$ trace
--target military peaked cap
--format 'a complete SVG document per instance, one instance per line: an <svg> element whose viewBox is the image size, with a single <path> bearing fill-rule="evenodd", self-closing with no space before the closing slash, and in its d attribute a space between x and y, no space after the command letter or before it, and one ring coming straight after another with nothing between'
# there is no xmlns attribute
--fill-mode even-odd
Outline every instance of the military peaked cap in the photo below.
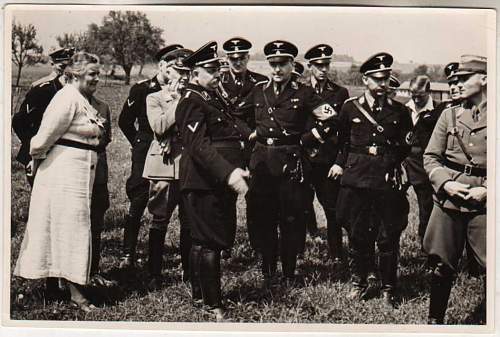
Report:
<svg viewBox="0 0 500 337"><path fill-rule="evenodd" d="M296 57L298 53L297 47L293 44L289 42L281 40L275 40L265 45L264 49L264 53L267 59L274 57L286 56L292 58L292 59Z"/></svg>
<svg viewBox="0 0 500 337"><path fill-rule="evenodd" d="M220 59L217 53L217 42L213 41L204 45L194 52L188 57L183 60L183 65L192 69L196 67L213 68L220 67Z"/></svg>
<svg viewBox="0 0 500 337"><path fill-rule="evenodd" d="M383 52L376 54L372 56L366 61L362 64L359 71L365 75L376 77L383 77L387 76L386 72L390 72L392 69L391 67L393 62L393 58L390 54Z"/></svg>
<svg viewBox="0 0 500 337"><path fill-rule="evenodd" d="M55 63L59 63L69 61L71 58L75 53L75 48L61 48L49 54L49 56L52 60Z"/></svg>
<svg viewBox="0 0 500 337"><path fill-rule="evenodd" d="M331 59L333 54L333 48L330 46L326 44L320 44L311 48L305 53L304 58L310 62L323 63L330 62Z"/></svg>

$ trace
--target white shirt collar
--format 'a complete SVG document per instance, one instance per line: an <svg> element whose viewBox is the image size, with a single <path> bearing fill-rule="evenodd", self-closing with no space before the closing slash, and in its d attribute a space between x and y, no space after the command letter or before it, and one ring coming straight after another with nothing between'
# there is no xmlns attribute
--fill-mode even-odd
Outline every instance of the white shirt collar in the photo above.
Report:
<svg viewBox="0 0 500 337"><path fill-rule="evenodd" d="M364 96L365 94L365 98L370 108L371 109L372 109L375 101L375 99L371 94L368 89L367 91L366 89Z"/></svg>
<svg viewBox="0 0 500 337"><path fill-rule="evenodd" d="M417 108L413 99L410 99L406 104L407 107L410 108L413 113L419 114L423 111L429 110L428 111L435 109L434 108L434 104L431 96L430 94L425 105L421 108L417 110Z"/></svg>

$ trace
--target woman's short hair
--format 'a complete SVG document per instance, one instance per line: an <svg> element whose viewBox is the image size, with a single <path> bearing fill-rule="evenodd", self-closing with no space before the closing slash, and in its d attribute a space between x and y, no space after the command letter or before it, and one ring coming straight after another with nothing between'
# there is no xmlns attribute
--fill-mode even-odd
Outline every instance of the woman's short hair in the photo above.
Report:
<svg viewBox="0 0 500 337"><path fill-rule="evenodd" d="M83 51L81 51L76 53L72 56L68 65L64 71L67 77L71 79L76 77L80 77L84 75L86 70L86 66L89 64L99 64L99 56Z"/></svg>

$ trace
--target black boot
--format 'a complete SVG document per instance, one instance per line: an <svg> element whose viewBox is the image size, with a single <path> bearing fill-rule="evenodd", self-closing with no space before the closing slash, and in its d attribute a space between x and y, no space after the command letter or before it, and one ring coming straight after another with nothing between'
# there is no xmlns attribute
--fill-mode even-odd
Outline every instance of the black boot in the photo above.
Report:
<svg viewBox="0 0 500 337"><path fill-rule="evenodd" d="M397 271L398 259L397 252L381 252L379 259L379 266L382 282L382 297L385 304L391 307L395 307L394 294L395 289L397 282Z"/></svg>
<svg viewBox="0 0 500 337"><path fill-rule="evenodd" d="M448 269L441 264L436 269L432 276L431 283L431 288L429 310L429 324L444 324L444 319L452 286L453 280L452 276L451 271L445 270Z"/></svg>
<svg viewBox="0 0 500 337"><path fill-rule="evenodd" d="M204 304L208 306L211 309L222 308L221 280L220 267L220 251L205 247L202 247L200 255L200 282Z"/></svg>
<svg viewBox="0 0 500 337"><path fill-rule="evenodd" d="M161 275L163 263L164 242L166 231L155 228L151 228L149 232L149 248L148 269L151 280L149 286L150 289L157 289L161 287L162 281L162 277Z"/></svg>
<svg viewBox="0 0 500 337"><path fill-rule="evenodd" d="M99 269L100 260L101 238L101 231L91 231L92 240L92 244L91 249L92 250L91 257L91 264L90 275L92 276L97 274Z"/></svg>
<svg viewBox="0 0 500 337"><path fill-rule="evenodd" d="M348 298L354 300L362 300L366 290L367 286L367 277L366 256L351 248L349 252L351 257L351 265L350 263L352 289L348 295Z"/></svg>
<svg viewBox="0 0 500 337"><path fill-rule="evenodd" d="M180 236L180 251L182 268L183 272L182 279L183 282L188 282L190 278L190 257L191 249L192 245L191 232L189 228L185 228L181 223Z"/></svg>
<svg viewBox="0 0 500 337"><path fill-rule="evenodd" d="M327 224L327 233L328 243L330 255L335 264L341 263L343 256L342 233L342 229L340 225L336 222L336 214L335 210L329 210L326 212Z"/></svg>
<svg viewBox="0 0 500 337"><path fill-rule="evenodd" d="M63 298L63 293L59 287L59 282L58 278L50 277L49 277L45 279L45 284L44 297L47 302L49 302L59 300Z"/></svg>
<svg viewBox="0 0 500 337"><path fill-rule="evenodd" d="M190 279L192 294L193 305L197 306L202 304L202 295L200 283L200 262L201 252L202 246L194 244L191 247L189 260L190 275Z"/></svg>
<svg viewBox="0 0 500 337"><path fill-rule="evenodd" d="M127 269L135 267L136 252L136 248L137 244L140 225L140 219L138 220L128 215L124 226L123 247L123 251L120 264L120 269Z"/></svg>

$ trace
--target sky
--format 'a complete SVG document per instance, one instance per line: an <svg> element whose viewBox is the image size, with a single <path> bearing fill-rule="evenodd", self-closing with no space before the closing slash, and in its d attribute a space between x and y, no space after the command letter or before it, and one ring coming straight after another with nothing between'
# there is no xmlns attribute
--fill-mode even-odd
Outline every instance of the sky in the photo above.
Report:
<svg viewBox="0 0 500 337"><path fill-rule="evenodd" d="M444 9L376 8L312 7L255 6L251 7L225 6L201 6L197 7L177 6L143 6L142 8L132 7L122 9L140 10L146 13L152 24L163 29L166 44L179 43L190 49L196 49L208 41L215 40L221 43L234 36L242 36L252 41L254 50L261 52L267 42L277 39L284 39L296 44L301 54L318 43L329 43L333 48L335 54L348 54L358 61L363 61L377 52L384 51L391 53L396 61L403 63L443 64L458 60L461 54L488 55L487 32L496 28L488 25L488 10ZM13 10L13 16L16 21L26 24L31 23L37 28L37 38L46 51L57 45L56 36L68 33L85 31L89 23L100 23L111 7L96 6L86 8L58 6L39 7L35 10Z"/></svg>

